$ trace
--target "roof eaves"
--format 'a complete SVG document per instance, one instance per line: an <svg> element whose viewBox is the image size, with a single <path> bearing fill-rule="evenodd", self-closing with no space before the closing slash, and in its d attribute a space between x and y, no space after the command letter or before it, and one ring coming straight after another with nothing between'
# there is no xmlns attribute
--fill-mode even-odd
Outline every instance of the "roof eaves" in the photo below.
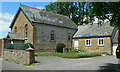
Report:
<svg viewBox="0 0 120 72"><path fill-rule="evenodd" d="M77 37L73 37L73 39L85 38L89 38L100 37L112 37L112 35L101 35L97 36L89 36Z"/></svg>
<svg viewBox="0 0 120 72"><path fill-rule="evenodd" d="M18 10L17 11L17 12L14 17L9 28L11 28L14 22L15 21L18 14L20 10L20 6Z"/></svg>
<svg viewBox="0 0 120 72"><path fill-rule="evenodd" d="M11 40L13 40L12 37L8 34L6 38L10 37Z"/></svg>
<svg viewBox="0 0 120 72"><path fill-rule="evenodd" d="M20 7L21 9L30 22L32 23L32 21L29 17L25 12L21 6Z"/></svg>
<svg viewBox="0 0 120 72"><path fill-rule="evenodd" d="M12 26L17 17L20 10L20 8L31 23L32 23L32 21L29 17L25 12L21 6L20 6L18 10L13 19L9 28L12 28Z"/></svg>
<svg viewBox="0 0 120 72"><path fill-rule="evenodd" d="M63 26L51 24L38 22L34 21L31 22L36 23L47 25L59 27L64 28L76 30L79 30L76 28L72 28Z"/></svg>

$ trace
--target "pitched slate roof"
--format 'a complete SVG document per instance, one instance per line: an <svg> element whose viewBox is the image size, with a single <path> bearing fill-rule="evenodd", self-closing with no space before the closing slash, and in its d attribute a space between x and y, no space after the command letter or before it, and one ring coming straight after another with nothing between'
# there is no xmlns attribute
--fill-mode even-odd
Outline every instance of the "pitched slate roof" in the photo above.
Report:
<svg viewBox="0 0 120 72"><path fill-rule="evenodd" d="M90 24L86 25L82 25L78 26L78 30L74 36L73 37L73 38L77 37L75 38L80 37L86 37L95 36L99 36L112 35L112 33L114 29L114 27L110 26L110 24L106 22L107 23L105 23L100 26L96 23L92 25Z"/></svg>
<svg viewBox="0 0 120 72"><path fill-rule="evenodd" d="M73 28L77 29L77 25L71 20L70 21L69 17L55 13L47 12L48 11L43 11L39 9L30 7L29 6L21 5L20 4L21 7L30 19L31 20L35 22L45 23L54 25L67 27L72 28Z"/></svg>
<svg viewBox="0 0 120 72"><path fill-rule="evenodd" d="M10 33L7 35L7 39L9 36L13 41L13 39L18 40L24 40L24 37L19 33Z"/></svg>

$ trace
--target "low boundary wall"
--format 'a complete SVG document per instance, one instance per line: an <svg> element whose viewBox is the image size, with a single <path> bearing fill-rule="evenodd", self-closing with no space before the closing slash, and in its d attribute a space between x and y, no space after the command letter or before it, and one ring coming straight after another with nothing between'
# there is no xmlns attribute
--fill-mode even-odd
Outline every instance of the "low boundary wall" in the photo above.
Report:
<svg viewBox="0 0 120 72"><path fill-rule="evenodd" d="M4 59L8 59L10 61L16 62L22 64L29 64L34 63L35 59L34 53L34 49L30 48L29 48L25 50L8 50L4 49L4 54L3 55Z"/></svg>

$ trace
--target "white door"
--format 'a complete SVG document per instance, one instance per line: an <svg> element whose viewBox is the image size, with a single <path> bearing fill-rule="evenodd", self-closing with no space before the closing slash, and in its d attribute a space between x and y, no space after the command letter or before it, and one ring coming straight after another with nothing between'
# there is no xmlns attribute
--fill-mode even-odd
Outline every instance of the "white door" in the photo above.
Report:
<svg viewBox="0 0 120 72"><path fill-rule="evenodd" d="M78 41L74 41L74 48L77 49L78 49L79 44Z"/></svg>
<svg viewBox="0 0 120 72"><path fill-rule="evenodd" d="M113 55L116 55L116 49L118 46L118 44L113 44Z"/></svg>

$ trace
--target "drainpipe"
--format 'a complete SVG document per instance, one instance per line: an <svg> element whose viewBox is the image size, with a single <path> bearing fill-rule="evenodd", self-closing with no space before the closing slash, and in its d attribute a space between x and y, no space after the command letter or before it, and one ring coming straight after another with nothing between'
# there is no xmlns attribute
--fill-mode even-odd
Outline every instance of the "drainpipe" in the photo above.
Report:
<svg viewBox="0 0 120 72"><path fill-rule="evenodd" d="M111 56L113 52L112 45L112 37L110 38L111 40Z"/></svg>
<svg viewBox="0 0 120 72"><path fill-rule="evenodd" d="M67 30L67 49L68 47L68 28Z"/></svg>

